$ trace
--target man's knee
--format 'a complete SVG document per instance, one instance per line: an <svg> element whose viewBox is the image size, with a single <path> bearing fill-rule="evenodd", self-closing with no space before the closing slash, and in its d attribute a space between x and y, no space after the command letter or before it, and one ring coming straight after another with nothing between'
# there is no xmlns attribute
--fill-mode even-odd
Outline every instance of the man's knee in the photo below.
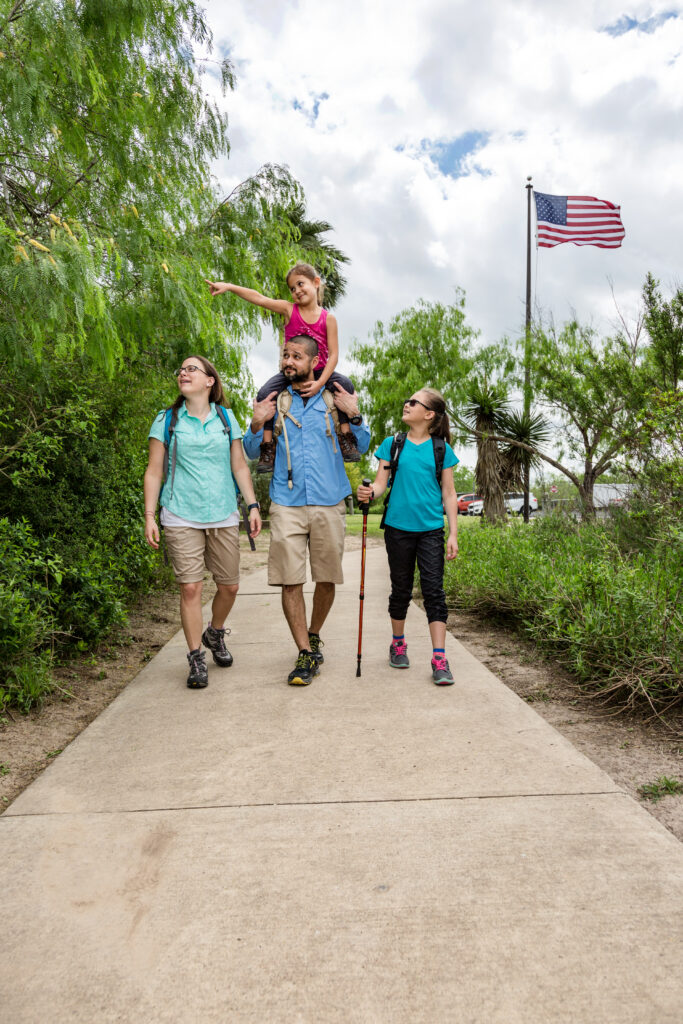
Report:
<svg viewBox="0 0 683 1024"><path fill-rule="evenodd" d="M222 595L235 597L237 595L239 588L239 584L228 584L216 583L217 589Z"/></svg>

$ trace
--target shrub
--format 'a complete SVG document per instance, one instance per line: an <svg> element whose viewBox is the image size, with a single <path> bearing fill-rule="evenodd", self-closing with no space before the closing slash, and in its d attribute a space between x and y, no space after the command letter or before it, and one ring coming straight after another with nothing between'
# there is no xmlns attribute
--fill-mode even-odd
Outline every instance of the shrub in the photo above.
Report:
<svg viewBox="0 0 683 1024"><path fill-rule="evenodd" d="M446 585L451 603L504 617L572 671L584 685L632 705L646 703L655 708L666 708L683 700L683 619L678 607L683 577L683 545L670 543L624 554L618 543L618 535L612 522L580 524L556 515L537 520L531 528L515 521L502 531L488 528L461 531L459 558L446 568Z"/></svg>

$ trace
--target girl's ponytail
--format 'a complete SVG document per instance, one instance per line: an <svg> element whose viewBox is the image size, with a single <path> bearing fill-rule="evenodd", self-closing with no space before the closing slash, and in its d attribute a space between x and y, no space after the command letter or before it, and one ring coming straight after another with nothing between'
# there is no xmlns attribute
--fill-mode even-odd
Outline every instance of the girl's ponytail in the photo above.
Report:
<svg viewBox="0 0 683 1024"><path fill-rule="evenodd" d="M430 387L426 387L419 390L427 399L426 404L428 409L434 412L435 415L430 427L430 435L443 438L449 445L451 441L451 436L449 418L447 413L445 400L439 391Z"/></svg>

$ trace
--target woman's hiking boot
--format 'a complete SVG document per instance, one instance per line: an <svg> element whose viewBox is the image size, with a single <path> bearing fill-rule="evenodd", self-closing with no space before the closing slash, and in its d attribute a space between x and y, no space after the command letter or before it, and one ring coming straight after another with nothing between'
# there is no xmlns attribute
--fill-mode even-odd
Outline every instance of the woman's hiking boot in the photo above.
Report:
<svg viewBox="0 0 683 1024"><path fill-rule="evenodd" d="M188 653L187 657L190 668L190 672L187 679L187 686L190 688L205 688L208 684L208 671L205 658L205 652L199 648Z"/></svg>
<svg viewBox="0 0 683 1024"><path fill-rule="evenodd" d="M342 432L341 430L337 433L337 437L344 462L359 462L361 459L361 455L358 449L355 435L351 432Z"/></svg>
<svg viewBox="0 0 683 1024"><path fill-rule="evenodd" d="M229 635L230 630L214 628L210 623L202 636L202 641L206 647L211 651L215 664L221 667L230 667L233 663L233 656L228 650L225 644L225 639L226 631Z"/></svg>
<svg viewBox="0 0 683 1024"><path fill-rule="evenodd" d="M443 686L452 685L455 681L450 670L448 662L444 655L435 654L432 659L431 663L433 680L435 684Z"/></svg>
<svg viewBox="0 0 683 1024"><path fill-rule="evenodd" d="M324 644L319 635L314 633L309 632L309 647L318 665L321 665L324 661L324 657L321 650Z"/></svg>
<svg viewBox="0 0 683 1024"><path fill-rule="evenodd" d="M392 667L401 669L409 667L409 660L407 654L407 644L404 640L398 641L392 640L389 650L389 662Z"/></svg>
<svg viewBox="0 0 683 1024"><path fill-rule="evenodd" d="M310 684L319 671L318 662L311 651L301 650L298 657L294 668L288 677L288 681L289 685L305 686Z"/></svg>
<svg viewBox="0 0 683 1024"><path fill-rule="evenodd" d="M256 470L257 473L262 474L272 473L274 468L275 456L277 442L274 440L269 441L265 441L260 444L260 455Z"/></svg>

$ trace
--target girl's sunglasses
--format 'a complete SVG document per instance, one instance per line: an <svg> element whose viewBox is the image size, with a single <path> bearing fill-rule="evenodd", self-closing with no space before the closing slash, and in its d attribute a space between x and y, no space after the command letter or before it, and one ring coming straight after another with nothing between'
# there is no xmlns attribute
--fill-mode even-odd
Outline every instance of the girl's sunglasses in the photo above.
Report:
<svg viewBox="0 0 683 1024"><path fill-rule="evenodd" d="M413 398L411 398L404 401L404 408L406 404L412 408L413 408L417 405L420 405L427 409L430 409L425 404L418 400Z"/></svg>

